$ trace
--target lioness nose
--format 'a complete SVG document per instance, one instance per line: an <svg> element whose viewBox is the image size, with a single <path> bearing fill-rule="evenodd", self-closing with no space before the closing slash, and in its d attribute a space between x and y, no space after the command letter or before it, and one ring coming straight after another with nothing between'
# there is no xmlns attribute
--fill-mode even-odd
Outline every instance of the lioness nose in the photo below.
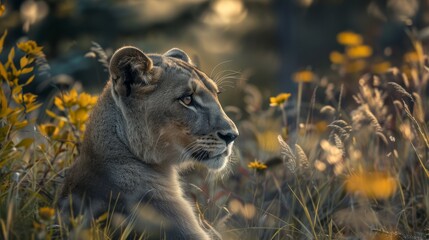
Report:
<svg viewBox="0 0 429 240"><path fill-rule="evenodd" d="M226 146L227 145L236 139L238 135L234 133L229 132L225 134L224 134L220 132L217 133L220 138L226 142Z"/></svg>

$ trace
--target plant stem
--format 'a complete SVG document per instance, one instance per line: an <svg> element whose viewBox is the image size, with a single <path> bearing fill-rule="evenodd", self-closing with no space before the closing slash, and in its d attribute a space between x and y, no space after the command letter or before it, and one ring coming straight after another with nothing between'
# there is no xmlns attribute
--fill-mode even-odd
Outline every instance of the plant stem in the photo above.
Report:
<svg viewBox="0 0 429 240"><path fill-rule="evenodd" d="M297 113L296 120L296 130L298 134L299 129L300 117L300 113L302 97L303 86L303 82L299 82L298 86L298 90L297 105L297 110L296 115Z"/></svg>

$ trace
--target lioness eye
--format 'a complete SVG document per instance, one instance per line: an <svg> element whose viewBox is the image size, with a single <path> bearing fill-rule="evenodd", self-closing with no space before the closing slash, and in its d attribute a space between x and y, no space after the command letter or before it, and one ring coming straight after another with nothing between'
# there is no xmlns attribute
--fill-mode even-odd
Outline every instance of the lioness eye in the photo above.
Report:
<svg viewBox="0 0 429 240"><path fill-rule="evenodd" d="M183 97L180 99L185 105L190 105L192 102L192 95L188 95Z"/></svg>

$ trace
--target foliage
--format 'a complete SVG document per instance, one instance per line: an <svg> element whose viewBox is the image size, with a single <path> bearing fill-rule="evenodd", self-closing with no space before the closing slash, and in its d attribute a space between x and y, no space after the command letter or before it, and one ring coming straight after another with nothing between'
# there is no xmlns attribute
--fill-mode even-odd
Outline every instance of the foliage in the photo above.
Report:
<svg viewBox="0 0 429 240"><path fill-rule="evenodd" d="M429 154L428 111L429 99L426 92L429 74L425 65L421 43L413 39L414 49L405 55L401 71L397 68L390 68L390 63L375 69L379 61L369 59L373 54L370 46L363 44L363 37L356 33L344 32L337 36L339 43L345 45L344 53L333 52L330 56L336 72L328 77L320 78L310 70L298 71L293 78L299 83L298 104L293 105L293 95L285 92L268 99L256 87L244 80L237 86L237 96L244 100L245 110L230 107L224 108L234 116L242 134L238 140L231 173L215 184L205 180L205 174L196 173L194 178L197 188L189 190L197 197L197 208L202 219L206 218L228 239L338 239L352 237L367 239L401 239L409 235L423 239L428 235L429 195ZM65 168L69 166L79 154L79 149L89 114L98 98L74 89L56 94L47 112L42 112L35 94L24 91L34 78L33 73L39 59L44 59L43 48L33 41L24 41L8 50L6 62L0 62L0 119L0 233L3 239L49 239L57 236L70 237L70 230L57 225L63 223L55 208L57 194ZM86 230L75 229L74 234L82 238L107 239L112 237L109 227L110 216L103 215ZM358 90L353 92L343 92L344 76L357 82ZM40 124L35 121L38 112L50 116L48 121ZM309 103L301 104L303 92L314 95ZM100 46L96 45L97 55L104 56L101 64L107 64L107 58ZM7 36L6 30L0 39L0 54ZM297 118L296 129L290 124L292 116ZM125 228L121 235L127 236L130 228ZM316 100L322 91L325 97ZM346 95L353 95L352 101ZM71 221L79 221L78 216Z"/></svg>
<svg viewBox="0 0 429 240"><path fill-rule="evenodd" d="M0 216L1 234L4 239L10 239L35 237L40 238L50 237L52 233L46 229L53 223L55 214L54 205L59 180L65 167L69 166L78 153L78 147L83 137L83 133L90 109L94 106L97 98L85 93L78 94L74 89L67 93L61 94L54 99L56 109L45 111L51 118L50 122L42 124L36 124L36 111L40 108L41 104L37 102L37 96L24 90L34 79L34 68L38 66L37 62L44 62L43 48L33 41L24 41L17 44L9 50L7 62L0 62L0 98L1 102L0 119L0 144L1 148L0 155ZM7 34L6 30L0 39L0 54L4 50L3 45Z"/></svg>

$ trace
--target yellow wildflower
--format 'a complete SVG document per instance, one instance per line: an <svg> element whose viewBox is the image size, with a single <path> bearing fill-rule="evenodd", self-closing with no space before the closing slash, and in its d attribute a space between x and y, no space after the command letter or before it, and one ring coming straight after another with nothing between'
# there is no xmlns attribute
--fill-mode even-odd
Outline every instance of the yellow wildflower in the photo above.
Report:
<svg viewBox="0 0 429 240"><path fill-rule="evenodd" d="M344 55L338 52L339 51L334 51L332 52L331 52L329 57L331 62L335 64L340 64L344 63L345 59Z"/></svg>
<svg viewBox="0 0 429 240"><path fill-rule="evenodd" d="M347 178L345 186L345 190L349 193L358 193L370 198L381 199L385 199L391 196L396 192L397 188L397 184L394 178L388 174L384 172L372 172L366 173L362 172L355 174L351 175Z"/></svg>
<svg viewBox="0 0 429 240"><path fill-rule="evenodd" d="M66 93L59 97L55 97L54 102L54 103L60 110L64 110L65 107L69 107L68 108L72 106L77 102L78 96L77 91L74 89L73 89L68 93Z"/></svg>
<svg viewBox="0 0 429 240"><path fill-rule="evenodd" d="M96 101L97 101L97 97L96 96L92 96L89 94L85 93L81 93L78 97L77 100L77 104L81 107L86 107L95 105Z"/></svg>
<svg viewBox="0 0 429 240"><path fill-rule="evenodd" d="M14 99L17 103L22 104L28 105L35 102L37 97L38 96L31 93L27 93L23 94L19 93L21 94L15 95L13 97Z"/></svg>
<svg viewBox="0 0 429 240"><path fill-rule="evenodd" d="M78 108L77 110L73 111L70 112L70 121L73 123L85 123L87 120L89 116L88 109L84 108Z"/></svg>
<svg viewBox="0 0 429 240"><path fill-rule="evenodd" d="M371 240L396 240L403 239L398 233L392 232L377 232Z"/></svg>
<svg viewBox="0 0 429 240"><path fill-rule="evenodd" d="M55 209L54 209L50 207L43 207L39 209L39 215L42 220L48 221L53 219L55 215Z"/></svg>
<svg viewBox="0 0 429 240"><path fill-rule="evenodd" d="M341 32L338 34L337 35L337 42L343 45L350 46L354 45L358 45L362 44L363 40L361 36L360 35L350 31L344 31L346 32Z"/></svg>
<svg viewBox="0 0 429 240"><path fill-rule="evenodd" d="M418 53L414 51L411 51L404 54L404 61L407 62L412 63L421 61L420 60L420 58Z"/></svg>
<svg viewBox="0 0 429 240"><path fill-rule="evenodd" d="M359 60L348 62L345 66L345 72L348 73L357 73L365 69L366 65L366 62L364 60L360 59L357 59Z"/></svg>
<svg viewBox="0 0 429 240"><path fill-rule="evenodd" d="M40 224L40 223L34 221L33 224L33 229L37 231L38 232L45 230L45 226L46 227L44 224Z"/></svg>
<svg viewBox="0 0 429 240"><path fill-rule="evenodd" d="M58 109L63 110L64 110L63 100L59 97L55 97L54 102L54 104Z"/></svg>
<svg viewBox="0 0 429 240"><path fill-rule="evenodd" d="M368 57L372 55L372 48L367 45L359 45L357 46L351 46L346 49L346 53L348 57L353 58L364 58Z"/></svg>
<svg viewBox="0 0 429 240"><path fill-rule="evenodd" d="M319 121L315 124L315 128L318 133L324 133L328 127L328 123L325 121Z"/></svg>
<svg viewBox="0 0 429 240"><path fill-rule="evenodd" d="M36 45L38 44L34 41L30 40L28 41L22 42L17 44L18 48L22 50L24 52L29 55L38 56L43 56L43 52L42 51L43 47Z"/></svg>
<svg viewBox="0 0 429 240"><path fill-rule="evenodd" d="M381 61L383 62L376 63L372 66L372 70L374 73L378 73L379 74L387 72L391 67L391 66L390 62L386 61Z"/></svg>
<svg viewBox="0 0 429 240"><path fill-rule="evenodd" d="M280 146L278 141L277 138L278 134L276 131L270 130L268 130L261 133L257 133L257 139L260 149L264 150L264 151L272 153L276 153L280 150Z"/></svg>
<svg viewBox="0 0 429 240"><path fill-rule="evenodd" d="M249 168L259 170L263 170L267 168L267 165L263 164L265 163L259 162L259 161L255 159L254 161L249 163L248 166Z"/></svg>
<svg viewBox="0 0 429 240"><path fill-rule="evenodd" d="M0 17L4 14L5 10L5 5L1 4L0 5Z"/></svg>
<svg viewBox="0 0 429 240"><path fill-rule="evenodd" d="M289 93L281 93L274 97L270 97L270 106L278 106L284 104L291 96L291 94Z"/></svg>
<svg viewBox="0 0 429 240"><path fill-rule="evenodd" d="M293 76L293 78L295 82L309 82L313 81L315 77L313 72L309 70L303 70L296 72Z"/></svg>

